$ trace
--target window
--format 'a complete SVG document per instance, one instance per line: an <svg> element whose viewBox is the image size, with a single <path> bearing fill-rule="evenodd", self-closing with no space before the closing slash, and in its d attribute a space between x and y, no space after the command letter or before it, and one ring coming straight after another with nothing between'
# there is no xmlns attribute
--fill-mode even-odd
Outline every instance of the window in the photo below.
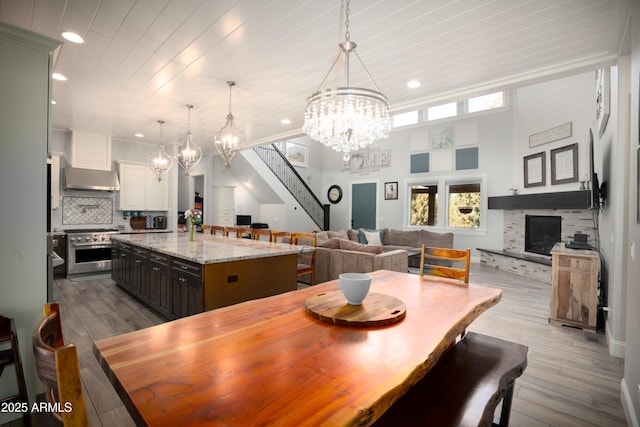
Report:
<svg viewBox="0 0 640 427"><path fill-rule="evenodd" d="M457 115L457 102L453 102L444 104L427 108L427 120L429 121L452 117Z"/></svg>
<svg viewBox="0 0 640 427"><path fill-rule="evenodd" d="M415 226L422 226L429 225L433 226L437 224L437 199L438 185L411 185L411 206L410 225Z"/></svg>
<svg viewBox="0 0 640 427"><path fill-rule="evenodd" d="M410 125L418 123L418 111L417 110L404 113L396 114L392 116L392 124L393 128Z"/></svg>
<svg viewBox="0 0 640 427"><path fill-rule="evenodd" d="M406 201L405 210L408 227L431 227L435 229L446 230L461 234L481 234L486 232L487 197L485 193L486 183L486 174L453 174L449 176L442 176L425 179L414 179L407 183L407 194L410 194L410 200Z"/></svg>
<svg viewBox="0 0 640 427"><path fill-rule="evenodd" d="M481 205L481 194L480 190L481 186L479 182L475 183L453 184L448 185L448 226L454 228L459 228L476 229L480 227Z"/></svg>
<svg viewBox="0 0 640 427"><path fill-rule="evenodd" d="M467 113L471 113L497 108L504 106L504 92L497 92L481 96L469 98L467 101Z"/></svg>

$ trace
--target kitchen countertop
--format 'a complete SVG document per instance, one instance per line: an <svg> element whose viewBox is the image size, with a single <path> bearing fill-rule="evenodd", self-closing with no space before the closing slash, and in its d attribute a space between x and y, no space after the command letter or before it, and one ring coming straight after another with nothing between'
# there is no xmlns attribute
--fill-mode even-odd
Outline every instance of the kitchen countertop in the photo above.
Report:
<svg viewBox="0 0 640 427"><path fill-rule="evenodd" d="M137 234L156 233L173 233L173 230L165 229L122 229L124 230L119 230L117 231L121 234Z"/></svg>
<svg viewBox="0 0 640 427"><path fill-rule="evenodd" d="M178 233L151 233L117 234L110 236L111 240L124 242L179 258L202 264L209 264L277 256L283 255L296 254L303 248L307 251L308 247L298 246L292 246L286 243L273 243L265 241L258 241L247 239L238 239L219 236L198 234L195 241L189 241L189 233Z"/></svg>

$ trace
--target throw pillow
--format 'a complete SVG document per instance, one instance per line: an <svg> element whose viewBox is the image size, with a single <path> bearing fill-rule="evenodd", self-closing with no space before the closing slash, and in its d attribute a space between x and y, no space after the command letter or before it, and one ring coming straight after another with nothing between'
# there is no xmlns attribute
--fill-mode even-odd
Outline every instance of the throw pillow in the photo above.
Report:
<svg viewBox="0 0 640 427"><path fill-rule="evenodd" d="M358 230L350 229L347 230L348 239L352 241L358 242L359 240L359 234Z"/></svg>
<svg viewBox="0 0 640 427"><path fill-rule="evenodd" d="M317 243L317 247L327 248L332 249L339 249L340 247L340 241L341 239L337 237L332 237L332 238L322 241L318 241Z"/></svg>
<svg viewBox="0 0 640 427"><path fill-rule="evenodd" d="M367 244L376 245L382 246L382 244L379 231L363 231L364 235L367 242Z"/></svg>
<svg viewBox="0 0 640 427"><path fill-rule="evenodd" d="M362 228L358 230L358 242L362 244L371 244L382 245L382 241L384 230L366 230ZM376 233L377 236L370 234L367 233ZM370 241L368 236L371 236L372 241Z"/></svg>
<svg viewBox="0 0 640 427"><path fill-rule="evenodd" d="M327 231L316 232L316 239L318 243L327 240L331 237L333 237L334 236L329 236Z"/></svg>
<svg viewBox="0 0 640 427"><path fill-rule="evenodd" d="M340 249L350 250L375 254L379 254L383 252L382 246L372 245L368 245L362 244L348 240L340 240Z"/></svg>
<svg viewBox="0 0 640 427"><path fill-rule="evenodd" d="M337 237L343 239L350 239L346 230L334 231L329 230L328 232L327 230L328 238L330 238Z"/></svg>

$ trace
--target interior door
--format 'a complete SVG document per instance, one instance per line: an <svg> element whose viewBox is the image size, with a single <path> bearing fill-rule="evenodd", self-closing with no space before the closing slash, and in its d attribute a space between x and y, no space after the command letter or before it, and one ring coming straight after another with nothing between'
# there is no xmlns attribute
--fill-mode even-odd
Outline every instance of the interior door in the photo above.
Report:
<svg viewBox="0 0 640 427"><path fill-rule="evenodd" d="M351 227L354 229L362 228L369 229L376 229L377 223L377 182L371 182L369 183L354 183L351 187Z"/></svg>

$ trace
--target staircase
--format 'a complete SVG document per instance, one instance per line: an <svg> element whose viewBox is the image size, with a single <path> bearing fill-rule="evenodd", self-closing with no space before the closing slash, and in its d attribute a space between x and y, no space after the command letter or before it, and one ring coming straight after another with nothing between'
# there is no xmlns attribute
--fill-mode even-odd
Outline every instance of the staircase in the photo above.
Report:
<svg viewBox="0 0 640 427"><path fill-rule="evenodd" d="M313 221L321 230L329 230L329 205L323 205L304 181L292 165L274 144L273 144L253 148L254 152L259 156L305 211Z"/></svg>

